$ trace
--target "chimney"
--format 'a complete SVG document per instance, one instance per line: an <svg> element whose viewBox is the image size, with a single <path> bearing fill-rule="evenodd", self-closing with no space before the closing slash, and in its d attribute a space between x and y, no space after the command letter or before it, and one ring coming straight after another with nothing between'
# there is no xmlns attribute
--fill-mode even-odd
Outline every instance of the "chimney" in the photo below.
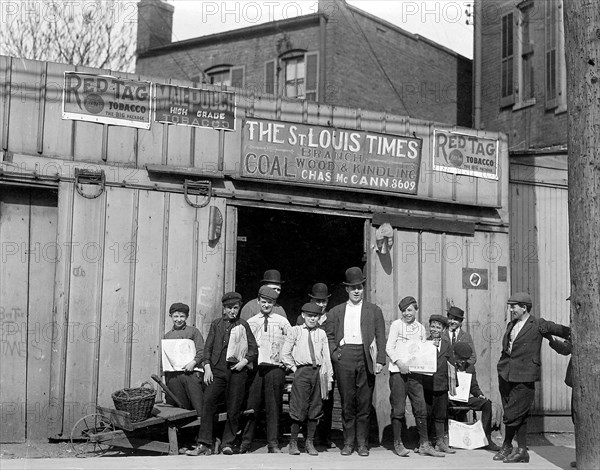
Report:
<svg viewBox="0 0 600 470"><path fill-rule="evenodd" d="M138 4L137 44L136 55L138 55L150 49L171 43L172 33L174 6L166 3L161 0L141 0Z"/></svg>

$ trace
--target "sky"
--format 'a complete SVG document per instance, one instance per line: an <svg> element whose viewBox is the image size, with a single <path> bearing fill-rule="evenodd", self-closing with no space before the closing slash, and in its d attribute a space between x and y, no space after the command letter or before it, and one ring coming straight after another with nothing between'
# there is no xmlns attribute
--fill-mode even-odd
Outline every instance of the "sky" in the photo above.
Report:
<svg viewBox="0 0 600 470"><path fill-rule="evenodd" d="M175 6L173 32L173 42L240 28L267 22L317 12L317 0L276 0L266 1L244 0L168 0ZM347 0L348 3L408 31L428 38L457 52L468 58L472 58L473 26L466 24L467 18L466 10L472 11L472 1L454 0Z"/></svg>

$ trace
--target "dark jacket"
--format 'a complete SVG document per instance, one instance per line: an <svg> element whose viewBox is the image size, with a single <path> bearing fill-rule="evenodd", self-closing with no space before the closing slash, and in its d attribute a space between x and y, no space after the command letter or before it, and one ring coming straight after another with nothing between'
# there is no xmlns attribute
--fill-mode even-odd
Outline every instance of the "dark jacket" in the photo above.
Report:
<svg viewBox="0 0 600 470"><path fill-rule="evenodd" d="M377 305L363 301L360 320L362 340L365 353L367 360L368 369L371 374L375 373L372 362L369 348L374 339L377 346L377 351L376 362L385 366L386 359L385 346L386 346L385 333L385 325L381 309ZM346 301L331 309L328 313L327 321L323 325L327 333L333 364L336 361L338 349L343 348L340 343L344 336L344 320L346 308Z"/></svg>
<svg viewBox="0 0 600 470"><path fill-rule="evenodd" d="M512 320L508 325L502 343L502 353L497 365L498 375L507 382L534 382L540 380L541 370L541 344L544 335L550 334L565 338L569 337L571 328L530 315L512 344L512 351L508 352L510 333L515 324Z"/></svg>
<svg viewBox="0 0 600 470"><path fill-rule="evenodd" d="M443 338L442 337L440 347L437 356L437 369L433 376L423 375L423 385L424 389L436 391L446 391L449 389L448 380L448 362L451 358L450 343ZM432 340L431 335L427 340Z"/></svg>
<svg viewBox="0 0 600 470"><path fill-rule="evenodd" d="M222 359L222 355L226 354L229 341L229 333L231 329L239 325L243 325L246 331L248 346L248 350L245 357L250 365L256 361L258 356L258 347L254 336L248 324L245 320L239 318L231 324L228 330L229 322L222 318L218 318L211 323L210 329L205 343L204 352L204 364L209 364L214 368Z"/></svg>
<svg viewBox="0 0 600 470"><path fill-rule="evenodd" d="M562 355L567 356L572 354L572 342L569 340L563 340L565 341L555 339L550 335L545 336L548 338L550 347L558 353ZM571 387L573 386L572 377L572 358L570 358L566 371L566 375L564 381L567 386Z"/></svg>
<svg viewBox="0 0 600 470"><path fill-rule="evenodd" d="M458 333L456 340L456 342L464 342L470 345L473 351L470 358L468 360L468 364L474 365L477 359L474 344L471 335L466 331L461 328ZM452 347L451 337L450 331L447 327L442 333L442 338L446 339ZM453 356L452 348L451 346L451 355Z"/></svg>

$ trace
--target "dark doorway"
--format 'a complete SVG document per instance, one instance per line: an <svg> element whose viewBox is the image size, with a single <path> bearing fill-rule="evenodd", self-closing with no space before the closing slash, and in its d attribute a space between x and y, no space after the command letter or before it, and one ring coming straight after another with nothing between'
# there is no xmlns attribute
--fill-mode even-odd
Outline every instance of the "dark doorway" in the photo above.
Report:
<svg viewBox="0 0 600 470"><path fill-rule="evenodd" d="M364 241L364 219L309 213L245 207L238 207L238 233L236 279L236 290L241 293L245 301L255 298L264 272L268 269L278 269L281 273L284 283L279 301L286 311L290 322L294 325L302 305L309 300L308 293L315 282L327 283L331 295L328 309L348 299L343 284L345 270L353 265L363 267Z"/></svg>

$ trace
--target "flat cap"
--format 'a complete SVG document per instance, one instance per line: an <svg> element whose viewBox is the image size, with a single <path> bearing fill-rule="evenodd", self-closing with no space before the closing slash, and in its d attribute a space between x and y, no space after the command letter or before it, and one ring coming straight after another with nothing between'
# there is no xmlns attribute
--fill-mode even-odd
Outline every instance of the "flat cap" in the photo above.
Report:
<svg viewBox="0 0 600 470"><path fill-rule="evenodd" d="M316 304L311 302L304 304L301 309L303 313L306 313L310 315L321 315L322 313L322 308Z"/></svg>
<svg viewBox="0 0 600 470"><path fill-rule="evenodd" d="M411 296L405 296L399 303L399 307L401 311L403 311L407 309L409 305L413 304L417 304L417 302L415 298Z"/></svg>
<svg viewBox="0 0 600 470"><path fill-rule="evenodd" d="M473 352L471 347L468 343L464 342L456 342L453 346L453 351L456 358L465 360L470 358Z"/></svg>
<svg viewBox="0 0 600 470"><path fill-rule="evenodd" d="M507 302L507 304L527 304L532 305L532 299L528 292L519 292L510 296Z"/></svg>
<svg viewBox="0 0 600 470"><path fill-rule="evenodd" d="M241 294L240 294L236 292L226 292L222 297L221 301L223 305L228 305L232 304L241 303L242 298Z"/></svg>
<svg viewBox="0 0 600 470"><path fill-rule="evenodd" d="M262 286L261 286L258 293L259 297L263 297L268 299L275 300L277 299L279 294L275 290L270 287L264 285Z"/></svg>
<svg viewBox="0 0 600 470"><path fill-rule="evenodd" d="M183 303L177 302L171 305L169 309L169 314L173 313L174 312L182 312L186 314L187 315L189 315L189 310L190 310L189 306Z"/></svg>
<svg viewBox="0 0 600 470"><path fill-rule="evenodd" d="M448 321L447 317L437 314L433 314L435 315L431 315L429 319L429 324L430 324L435 321L436 321L440 323L446 327L448 326Z"/></svg>

